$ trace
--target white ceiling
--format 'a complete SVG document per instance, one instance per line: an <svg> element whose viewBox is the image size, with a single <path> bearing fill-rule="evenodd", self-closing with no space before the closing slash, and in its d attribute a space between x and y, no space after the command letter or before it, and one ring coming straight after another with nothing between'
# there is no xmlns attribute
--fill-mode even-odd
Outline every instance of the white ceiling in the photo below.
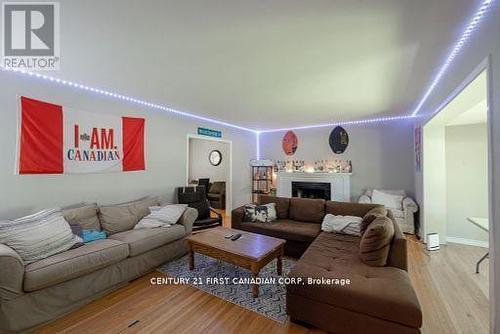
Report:
<svg viewBox="0 0 500 334"><path fill-rule="evenodd" d="M447 123L448 126L464 125L481 124L487 122L487 100L486 99L476 104L476 105L455 117L455 118Z"/></svg>
<svg viewBox="0 0 500 334"><path fill-rule="evenodd" d="M178 109L257 129L298 126L370 117L406 114L411 112L462 30L465 23L480 4L475 0L325 0L321 1L287 0L218 0L76 1L62 0L61 5L61 72L54 75L65 79L74 80L171 106Z"/></svg>
<svg viewBox="0 0 500 334"><path fill-rule="evenodd" d="M435 118L443 122L445 126L467 125L483 123L487 123L487 72L485 70L479 75L460 92Z"/></svg>

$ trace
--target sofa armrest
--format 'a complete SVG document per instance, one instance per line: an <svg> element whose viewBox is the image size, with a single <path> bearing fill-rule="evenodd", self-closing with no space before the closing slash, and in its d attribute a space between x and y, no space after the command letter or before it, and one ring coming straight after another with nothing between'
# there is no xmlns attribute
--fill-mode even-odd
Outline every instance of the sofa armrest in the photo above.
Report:
<svg viewBox="0 0 500 334"><path fill-rule="evenodd" d="M195 220L196 220L198 216L198 212L196 209L188 207L180 218L178 223L184 226L186 230L186 235L190 235L192 232L193 224Z"/></svg>
<svg viewBox="0 0 500 334"><path fill-rule="evenodd" d="M412 213L416 213L418 210L418 206L416 202L411 198L409 197L405 197L403 200L403 207L404 211L407 211Z"/></svg>
<svg viewBox="0 0 500 334"><path fill-rule="evenodd" d="M23 292L24 263L19 255L11 248L4 244L0 244L0 300L6 298L12 297Z"/></svg>
<svg viewBox="0 0 500 334"><path fill-rule="evenodd" d="M358 203L366 204L370 204L372 203L371 198L367 195L361 195L358 201Z"/></svg>
<svg viewBox="0 0 500 334"><path fill-rule="evenodd" d="M231 227L235 229L240 229L244 216L244 206L242 206L233 210L232 209L231 218Z"/></svg>

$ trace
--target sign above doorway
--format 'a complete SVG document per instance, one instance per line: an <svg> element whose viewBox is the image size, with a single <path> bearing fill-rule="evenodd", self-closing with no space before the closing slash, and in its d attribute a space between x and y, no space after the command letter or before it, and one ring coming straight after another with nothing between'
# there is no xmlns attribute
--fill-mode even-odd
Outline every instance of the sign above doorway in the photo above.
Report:
<svg viewBox="0 0 500 334"><path fill-rule="evenodd" d="M222 136L222 131L209 129L207 128L198 127L197 131L198 135L208 136L210 137L221 138Z"/></svg>

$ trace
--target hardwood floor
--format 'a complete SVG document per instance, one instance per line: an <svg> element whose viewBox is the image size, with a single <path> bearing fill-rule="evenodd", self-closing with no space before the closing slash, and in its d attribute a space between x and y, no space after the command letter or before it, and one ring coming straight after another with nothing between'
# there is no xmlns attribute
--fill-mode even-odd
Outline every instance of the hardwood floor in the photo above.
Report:
<svg viewBox="0 0 500 334"><path fill-rule="evenodd" d="M210 295L190 286L155 286L150 284L150 279L161 274L155 272L138 279L126 286L78 310L34 331L40 333L211 333L324 333L319 330L306 328L292 323L280 324L263 316ZM438 251L429 254L424 249L422 244L413 238L409 238L409 247L410 275L423 308L424 318L423 333L472 333L476 334L488 333L488 261L483 262L480 274L475 274L475 263L485 252L484 248L451 244Z"/></svg>
<svg viewBox="0 0 500 334"><path fill-rule="evenodd" d="M439 251L431 252L425 251L422 244L413 238L409 238L409 273L423 309L423 333L439 333L474 334L489 333L488 273L490 268L488 260L482 262L479 275L475 273L475 262L487 252L486 248L453 244L443 245Z"/></svg>

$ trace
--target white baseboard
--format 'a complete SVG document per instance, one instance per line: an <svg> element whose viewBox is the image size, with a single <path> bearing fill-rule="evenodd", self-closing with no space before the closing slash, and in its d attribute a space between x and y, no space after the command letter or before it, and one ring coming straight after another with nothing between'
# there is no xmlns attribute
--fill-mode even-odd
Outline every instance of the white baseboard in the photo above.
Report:
<svg viewBox="0 0 500 334"><path fill-rule="evenodd" d="M446 240L449 243L454 243L468 245L481 247L488 248L489 246L489 242L487 241L483 241L471 239L462 238L452 237L447 237Z"/></svg>

